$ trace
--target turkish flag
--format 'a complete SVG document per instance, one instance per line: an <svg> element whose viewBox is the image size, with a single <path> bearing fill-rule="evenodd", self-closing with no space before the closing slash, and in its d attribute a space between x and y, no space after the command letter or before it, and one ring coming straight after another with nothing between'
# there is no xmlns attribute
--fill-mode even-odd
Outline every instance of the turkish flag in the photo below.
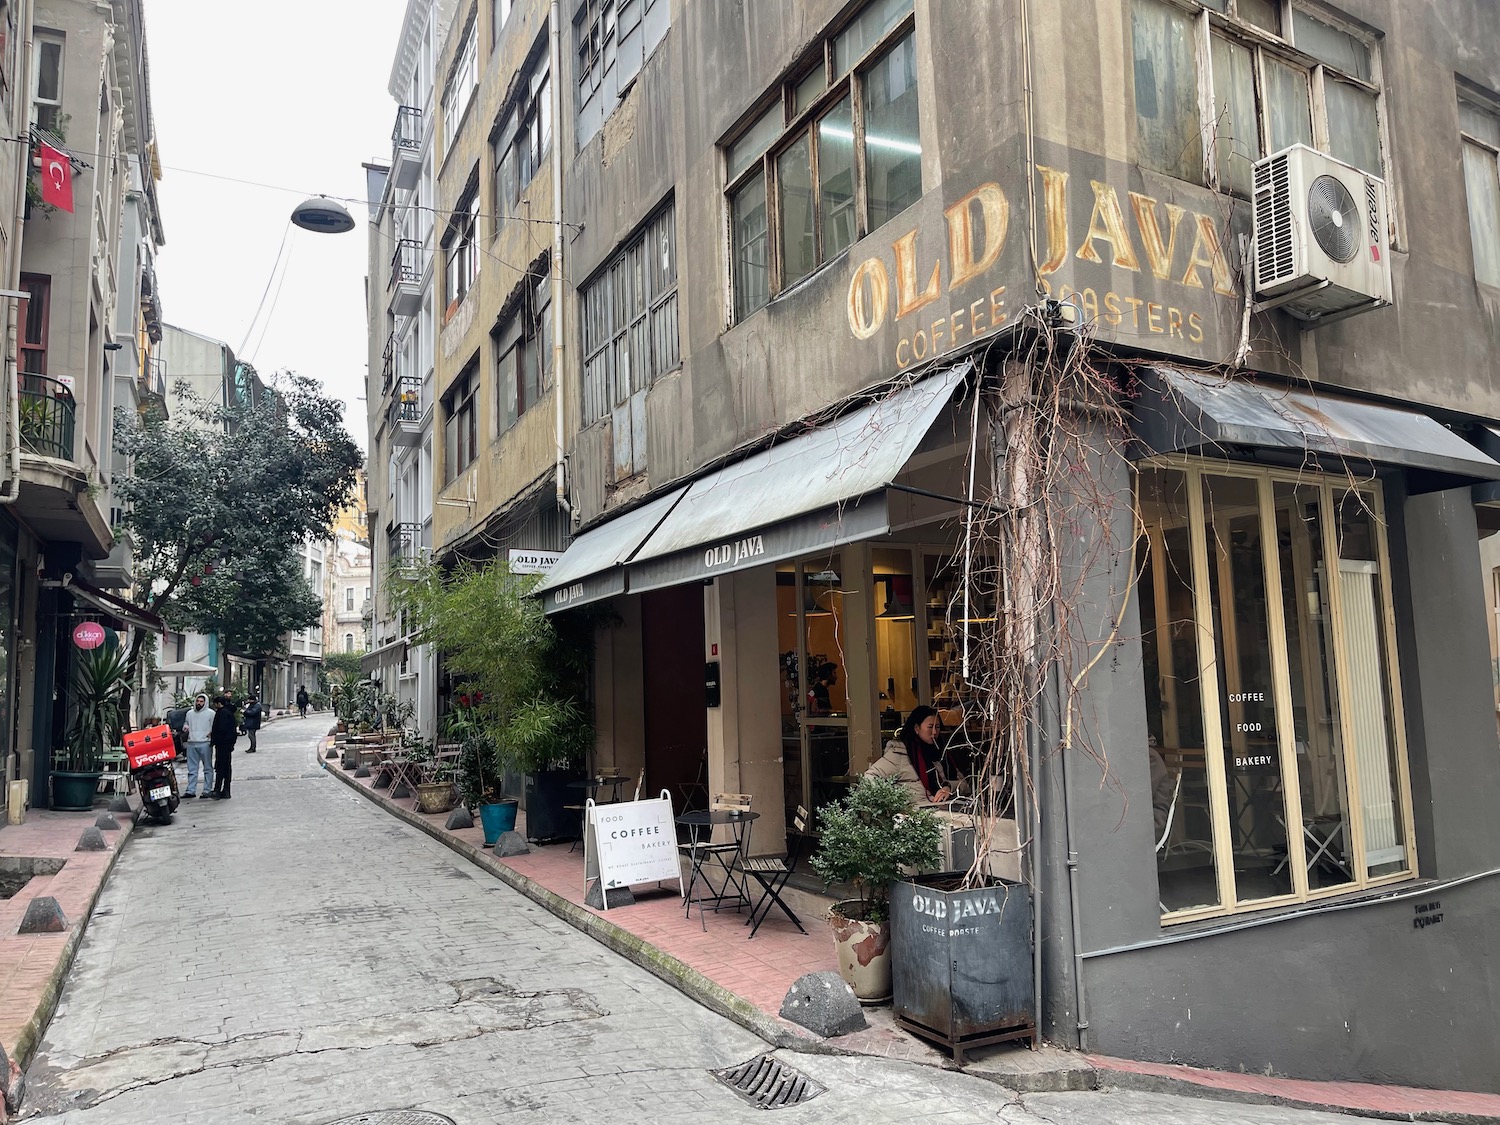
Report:
<svg viewBox="0 0 1500 1125"><path fill-rule="evenodd" d="M42 141L39 145L41 169L41 195L44 202L70 213L74 212L71 159Z"/></svg>

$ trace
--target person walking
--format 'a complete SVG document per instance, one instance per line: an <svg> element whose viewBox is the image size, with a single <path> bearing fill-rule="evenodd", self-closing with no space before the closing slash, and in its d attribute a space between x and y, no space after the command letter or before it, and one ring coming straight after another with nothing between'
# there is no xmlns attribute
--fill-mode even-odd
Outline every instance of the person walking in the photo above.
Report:
<svg viewBox="0 0 1500 1125"><path fill-rule="evenodd" d="M210 752L210 740L216 714L208 706L207 695L199 693L195 698L193 707L186 712L183 719L184 740L186 744L188 775L183 798L195 798L200 764L203 777L203 792L206 797L214 783L214 772Z"/></svg>
<svg viewBox="0 0 1500 1125"><path fill-rule="evenodd" d="M242 726L248 737L247 753L255 753L257 749L257 733L262 724L264 712L256 694L252 693L248 697L241 721Z"/></svg>
<svg viewBox="0 0 1500 1125"><path fill-rule="evenodd" d="M309 696L303 685L299 685L295 699L300 718L306 718L309 701Z"/></svg>
<svg viewBox="0 0 1500 1125"><path fill-rule="evenodd" d="M238 735L238 722L233 701L228 695L220 696L218 709L212 719L211 738L214 750L214 789L210 795L215 800L231 798L232 765L232 755Z"/></svg>

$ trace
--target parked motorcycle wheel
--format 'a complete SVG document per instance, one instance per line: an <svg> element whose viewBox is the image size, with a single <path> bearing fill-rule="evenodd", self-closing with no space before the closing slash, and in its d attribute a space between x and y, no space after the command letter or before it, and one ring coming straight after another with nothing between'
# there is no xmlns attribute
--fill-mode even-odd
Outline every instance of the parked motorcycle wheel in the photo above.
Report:
<svg viewBox="0 0 1500 1125"><path fill-rule="evenodd" d="M172 819L172 812L170 804L166 801L159 801L151 806L151 814L157 823L164 825L170 824Z"/></svg>

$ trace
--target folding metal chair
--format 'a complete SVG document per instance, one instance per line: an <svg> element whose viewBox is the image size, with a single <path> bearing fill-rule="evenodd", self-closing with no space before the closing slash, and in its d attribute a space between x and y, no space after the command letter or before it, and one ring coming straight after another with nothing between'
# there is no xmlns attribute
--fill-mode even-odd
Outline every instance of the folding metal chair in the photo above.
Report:
<svg viewBox="0 0 1500 1125"><path fill-rule="evenodd" d="M761 897L754 905L746 922L751 925L749 939L753 937L773 906L778 907L802 933L807 934L799 919L780 896L796 867L806 833L808 818L807 809L798 805L794 819L795 834L789 839L787 855L783 858L775 857L741 857L736 865L741 874L755 880L762 889Z"/></svg>
<svg viewBox="0 0 1500 1125"><path fill-rule="evenodd" d="M748 845L750 826L746 825L736 833L737 840L715 844L711 839L700 842L696 836L688 843L678 845L679 854L689 856L693 872L690 881L700 877L712 895L699 900L700 911L704 902L712 900L716 913L728 903L737 908L750 903L748 887L742 874L738 873L735 857L742 857ZM710 811L750 812L752 797L748 794L721 793L715 795L710 803ZM721 869L724 877L720 885L715 887L706 868L711 861ZM686 907L690 916L691 898Z"/></svg>

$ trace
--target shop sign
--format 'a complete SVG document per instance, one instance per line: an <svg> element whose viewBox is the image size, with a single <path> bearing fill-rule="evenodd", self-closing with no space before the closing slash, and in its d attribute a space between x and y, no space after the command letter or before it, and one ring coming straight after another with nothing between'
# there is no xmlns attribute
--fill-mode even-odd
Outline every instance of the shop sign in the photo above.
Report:
<svg viewBox="0 0 1500 1125"><path fill-rule="evenodd" d="M681 871L678 857L676 828L670 795L664 789L660 798L601 805L588 803L585 833L585 882L598 877L604 890L653 882L677 880L681 891Z"/></svg>
<svg viewBox="0 0 1500 1125"><path fill-rule="evenodd" d="M558 587L553 594L554 605L565 606L584 596L584 586L582 582L578 582L565 587Z"/></svg>
<svg viewBox="0 0 1500 1125"><path fill-rule="evenodd" d="M754 558L765 554L765 546L763 536L755 535L730 543L726 543L707 548L704 553L704 569L711 569L730 564L737 565L748 559Z"/></svg>
<svg viewBox="0 0 1500 1125"><path fill-rule="evenodd" d="M561 552L557 552L511 549L509 553L509 569L514 574L549 574L561 556Z"/></svg>
<svg viewBox="0 0 1500 1125"><path fill-rule="evenodd" d="M91 650L97 648L104 643L106 635L105 629L96 622L82 622L73 629L72 637L75 645L79 648L85 650Z"/></svg>

